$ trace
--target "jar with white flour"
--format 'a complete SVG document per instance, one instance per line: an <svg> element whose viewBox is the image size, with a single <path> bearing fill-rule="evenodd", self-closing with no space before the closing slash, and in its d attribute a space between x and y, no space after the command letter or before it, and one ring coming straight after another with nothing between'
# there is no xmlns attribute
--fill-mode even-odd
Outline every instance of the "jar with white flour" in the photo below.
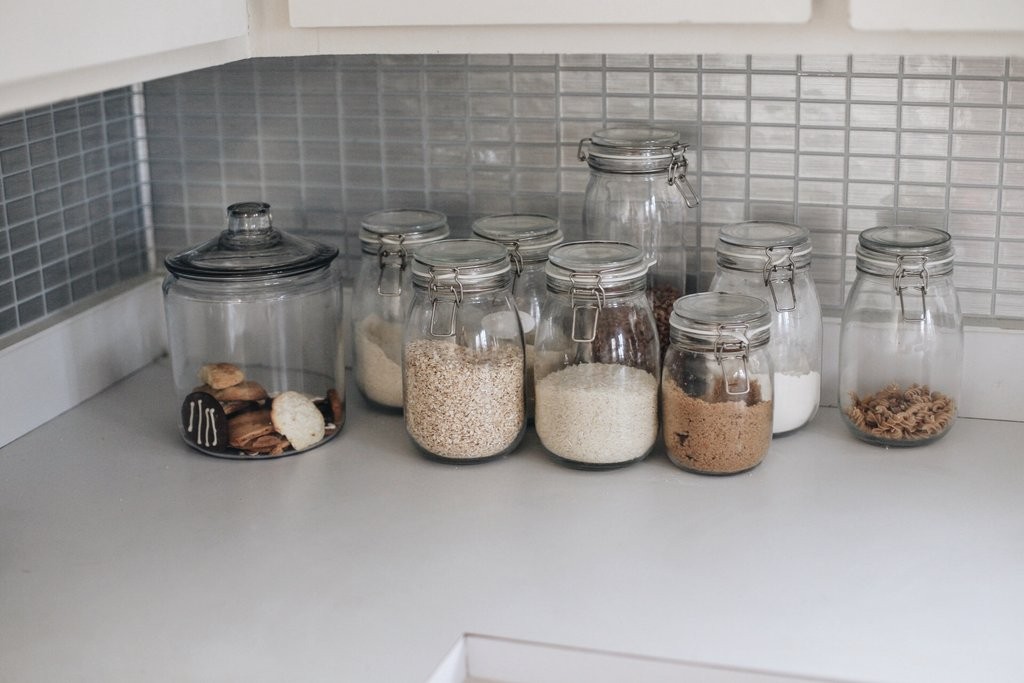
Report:
<svg viewBox="0 0 1024 683"><path fill-rule="evenodd" d="M533 380L533 365L536 325L546 293L546 282L545 269L550 249L562 243L563 235L555 218L538 214L497 214L483 217L473 222L472 231L475 236L503 244L507 247L514 272L512 290L524 336L526 364L526 408L528 417L532 419L534 411Z"/></svg>
<svg viewBox="0 0 1024 683"><path fill-rule="evenodd" d="M771 340L769 350L774 368L774 402L773 435L782 435L795 431L810 422L816 414L820 402L822 331L820 302L810 270L812 248L807 228L783 222L751 221L721 227L716 248L717 269L710 290L754 296L765 300L772 314Z"/></svg>
<svg viewBox="0 0 1024 683"><path fill-rule="evenodd" d="M403 403L402 388L401 352L405 320L412 304L411 257L417 248L446 238L450 234L446 216L439 212L417 209L391 209L374 212L363 218L360 233L362 256L355 286L353 311L354 371L357 387L366 401L375 408L391 411L401 411Z"/></svg>
<svg viewBox="0 0 1024 683"><path fill-rule="evenodd" d="M650 263L637 247L623 242L589 241L564 244L550 250L547 268L547 294L536 335L535 380L535 428L544 448L560 463L583 469L605 469L623 466L646 458L658 436L658 401L660 353L653 310L646 294L647 273Z"/></svg>

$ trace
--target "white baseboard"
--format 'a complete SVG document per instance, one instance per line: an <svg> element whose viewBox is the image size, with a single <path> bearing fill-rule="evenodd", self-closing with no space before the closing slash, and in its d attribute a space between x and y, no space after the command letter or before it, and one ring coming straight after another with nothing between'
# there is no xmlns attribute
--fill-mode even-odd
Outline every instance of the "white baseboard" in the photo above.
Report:
<svg viewBox="0 0 1024 683"><path fill-rule="evenodd" d="M155 360L166 352L165 325L159 278L154 277L87 308L46 326L40 331L0 349L0 446L9 443Z"/></svg>
<svg viewBox="0 0 1024 683"><path fill-rule="evenodd" d="M0 350L0 446L5 445L97 393L166 353L166 334L159 278L152 278L51 325ZM1014 383L1019 370L1018 357L1024 347L1024 330L969 326L965 331L964 383L960 404L961 417L1024 421L1024 397ZM824 323L822 405L836 406L838 397L838 353L839 319L827 318ZM352 293L346 287L345 308L347 316ZM350 345L346 343L347 365L351 365Z"/></svg>

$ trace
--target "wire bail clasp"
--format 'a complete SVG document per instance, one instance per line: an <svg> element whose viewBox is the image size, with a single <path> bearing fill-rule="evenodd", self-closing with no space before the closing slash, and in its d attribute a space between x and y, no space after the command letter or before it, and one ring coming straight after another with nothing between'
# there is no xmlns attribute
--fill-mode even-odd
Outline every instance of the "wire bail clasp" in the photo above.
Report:
<svg viewBox="0 0 1024 683"><path fill-rule="evenodd" d="M576 343L591 343L596 339L600 312L605 300L605 292L601 283L601 273L589 274L571 273L570 302L573 309L571 335L572 341ZM593 300L576 302L577 295ZM593 282L585 283L579 281L589 277ZM586 336L582 336L582 330L587 330ZM593 317L588 323L587 317Z"/></svg>
<svg viewBox="0 0 1024 683"><path fill-rule="evenodd" d="M722 370L725 390L727 395L734 396L741 396L748 393L750 386L747 350L749 346L749 341L747 335L748 325L743 323L733 324L722 323L717 326L717 335L714 346L715 357Z"/></svg>
<svg viewBox="0 0 1024 683"><path fill-rule="evenodd" d="M402 292L402 275L407 265L407 252L404 246L405 235L400 235L396 246L393 250L385 243L383 237L378 237L378 248L377 252L379 271L377 290L379 296L400 296Z"/></svg>
<svg viewBox="0 0 1024 683"><path fill-rule="evenodd" d="M794 280L795 266L792 258L793 246L777 246L765 248L765 262L763 268L763 275L764 285L769 288L776 311L780 312L793 311L796 307L796 300Z"/></svg>
<svg viewBox="0 0 1024 683"><path fill-rule="evenodd" d="M458 309L463 299L463 287L459 279L459 268L444 269L444 272L450 272L453 276L453 282L449 285L441 285L437 277L437 271L431 267L428 288L432 298L431 313L429 331L432 336L441 337L451 337L455 335L455 326ZM438 309L450 306L450 314L446 314L443 319L438 316ZM438 329L438 321L447 323L445 328ZM442 298L441 294L452 294L452 299Z"/></svg>
<svg viewBox="0 0 1024 683"><path fill-rule="evenodd" d="M508 244L510 262L514 272L512 286L512 294L514 295L516 291L516 287L522 274L524 267L524 262L523 257L520 251L520 245L519 241L513 241Z"/></svg>
<svg viewBox="0 0 1024 683"><path fill-rule="evenodd" d="M701 200L699 196L685 175L688 168L688 162L685 155L687 145L682 145L673 151L673 159L668 168L668 176L667 181L670 186L675 186L681 195L687 208L694 208L700 204Z"/></svg>
<svg viewBox="0 0 1024 683"><path fill-rule="evenodd" d="M921 322L925 320L927 315L926 297L928 285L927 256L911 257L900 255L897 259L897 266L893 276L893 287L899 298L902 319L907 322ZM908 307L904 292L908 290L917 291L920 296L920 314L912 312L908 316ZM919 258L919 263L915 267L905 262L909 258ZM905 279L916 278L916 283L905 284Z"/></svg>

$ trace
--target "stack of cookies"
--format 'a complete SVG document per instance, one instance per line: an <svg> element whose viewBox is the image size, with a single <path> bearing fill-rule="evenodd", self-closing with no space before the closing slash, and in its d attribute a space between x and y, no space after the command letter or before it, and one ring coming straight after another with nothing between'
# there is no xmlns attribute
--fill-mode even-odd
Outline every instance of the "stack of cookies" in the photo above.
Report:
<svg viewBox="0 0 1024 683"><path fill-rule="evenodd" d="M272 457L307 449L333 435L344 422L344 404L334 388L328 390L326 397L315 399L294 391L286 391L271 397L260 383L247 380L241 368L229 363L215 363L203 365L199 372L200 385L187 396L182 406L181 422L187 441L201 450L220 454L259 457Z"/></svg>

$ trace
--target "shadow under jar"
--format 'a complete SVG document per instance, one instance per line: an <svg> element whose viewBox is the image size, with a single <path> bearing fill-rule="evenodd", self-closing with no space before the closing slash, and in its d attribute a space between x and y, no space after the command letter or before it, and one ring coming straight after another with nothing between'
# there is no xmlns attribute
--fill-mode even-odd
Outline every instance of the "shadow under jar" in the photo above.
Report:
<svg viewBox="0 0 1024 683"><path fill-rule="evenodd" d="M720 230L716 250L717 269L710 290L755 296L767 302L772 315L772 329L769 347L774 369L774 386L773 435L784 435L797 430L812 420L817 412L820 399L822 338L822 327L820 303L811 273L811 246L808 229L788 223L753 221L724 226Z"/></svg>
<svg viewBox="0 0 1024 683"><path fill-rule="evenodd" d="M857 438L873 444L899 447L925 445L944 436L955 422L962 376L963 336L961 312L953 279L953 250L949 233L935 228L907 226L880 226L860 232L857 250L857 275L846 302L841 325L840 346L839 404L845 423Z"/></svg>
<svg viewBox="0 0 1024 683"><path fill-rule="evenodd" d="M269 204L250 202L228 206L228 227L218 237L165 259L168 274L163 289L172 370L181 410L179 427L184 440L195 449L211 455L235 458L269 458L297 453L319 445L337 434L345 420L341 281L336 262L338 249L273 229Z"/></svg>
<svg viewBox="0 0 1024 683"><path fill-rule="evenodd" d="M704 474L725 475L746 471L758 465L769 449L772 437L773 398L772 369L768 348L771 331L771 315L765 301L751 296L714 292L685 296L675 302L671 319L671 345L666 355L662 379L662 416L664 441L669 459L681 469Z"/></svg>
<svg viewBox="0 0 1024 683"><path fill-rule="evenodd" d="M359 271L355 285L353 307L354 371L357 387L371 407L396 412L403 410L401 354L405 322L413 300L411 269L412 254L421 246L448 238L449 230L446 216L439 212L417 209L392 209L374 212L363 218L360 233L362 253Z"/></svg>
<svg viewBox="0 0 1024 683"><path fill-rule="evenodd" d="M518 309L523 332L526 364L526 379L525 394L527 417L532 420L534 413L533 372L535 349L536 326L546 291L546 280L545 269L550 249L562 243L563 235L556 220L548 216L536 214L500 214L483 217L473 222L472 231L477 237L501 243L508 249L513 269L512 293Z"/></svg>
<svg viewBox="0 0 1024 683"><path fill-rule="evenodd" d="M535 427L542 444L557 462L580 469L606 469L624 466L646 458L658 438L658 383L660 354L654 317L646 292L648 263L638 247L626 243L606 241L566 243L551 250L547 269L547 293L536 338L535 375Z"/></svg>
<svg viewBox="0 0 1024 683"><path fill-rule="evenodd" d="M502 244L476 239L456 239L425 245L414 254L412 267L414 300L406 326L403 350L404 412L406 430L427 458L452 463L482 462L507 454L519 444L525 429L524 385L525 369L522 329L511 292L512 270L507 250Z"/></svg>

